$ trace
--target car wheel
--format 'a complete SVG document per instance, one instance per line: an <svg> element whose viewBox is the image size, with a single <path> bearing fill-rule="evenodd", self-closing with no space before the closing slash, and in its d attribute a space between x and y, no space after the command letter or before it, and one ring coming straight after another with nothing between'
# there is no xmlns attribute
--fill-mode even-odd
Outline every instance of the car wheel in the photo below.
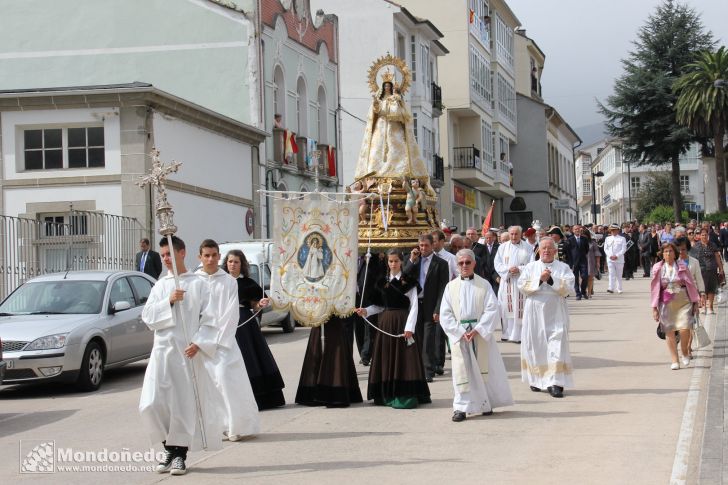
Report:
<svg viewBox="0 0 728 485"><path fill-rule="evenodd" d="M84 353L78 378L76 385L81 391L94 391L98 389L102 382L104 374L104 363L105 358L101 346L97 343L92 341L88 344Z"/></svg>
<svg viewBox="0 0 728 485"><path fill-rule="evenodd" d="M291 318L290 313L286 315L286 316L281 322L281 326L284 333L290 333L294 332L295 328L295 321Z"/></svg>

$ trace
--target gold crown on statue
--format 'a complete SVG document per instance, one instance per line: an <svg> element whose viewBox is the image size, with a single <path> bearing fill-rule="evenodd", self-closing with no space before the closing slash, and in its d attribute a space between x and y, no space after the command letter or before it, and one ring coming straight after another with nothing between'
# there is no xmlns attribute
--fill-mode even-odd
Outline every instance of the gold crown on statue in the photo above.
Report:
<svg viewBox="0 0 728 485"><path fill-rule="evenodd" d="M393 84L394 86L395 82L395 74L393 73L388 69L382 74L382 79L383 83L388 82Z"/></svg>

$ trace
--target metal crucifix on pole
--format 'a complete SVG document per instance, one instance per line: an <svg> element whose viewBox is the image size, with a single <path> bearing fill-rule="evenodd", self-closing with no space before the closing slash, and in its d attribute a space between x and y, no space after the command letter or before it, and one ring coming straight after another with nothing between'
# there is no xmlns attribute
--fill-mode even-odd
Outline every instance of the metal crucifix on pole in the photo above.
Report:
<svg viewBox="0 0 728 485"><path fill-rule="evenodd" d="M179 275L175 257L172 236L178 231L173 219L174 213L173 208L167 199L166 186L166 180L169 174L177 172L182 163L174 161L169 164L163 164L159 156L159 150L153 149L151 153L152 159L152 167L149 174L142 176L136 184L142 188L149 185L155 188L157 193L155 204L156 215L159 222L159 233L167 239L168 246L172 255L171 260L176 289L180 289ZM197 377L194 365L191 361L189 366L191 373L193 390L198 420L200 428L203 449L207 449L207 441L199 392ZM183 317L183 313L179 311L179 306L172 308L183 330L184 337L187 344L191 341Z"/></svg>

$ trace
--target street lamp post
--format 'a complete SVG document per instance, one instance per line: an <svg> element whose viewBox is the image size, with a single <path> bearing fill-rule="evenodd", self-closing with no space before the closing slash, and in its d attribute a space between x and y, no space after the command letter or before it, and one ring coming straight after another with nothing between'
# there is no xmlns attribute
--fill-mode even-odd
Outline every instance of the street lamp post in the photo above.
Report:
<svg viewBox="0 0 728 485"><path fill-rule="evenodd" d="M591 171L591 177L592 199L592 214L593 224L597 224L596 214L597 212L596 196L595 183L595 177L603 177L604 173L601 171L596 172Z"/></svg>

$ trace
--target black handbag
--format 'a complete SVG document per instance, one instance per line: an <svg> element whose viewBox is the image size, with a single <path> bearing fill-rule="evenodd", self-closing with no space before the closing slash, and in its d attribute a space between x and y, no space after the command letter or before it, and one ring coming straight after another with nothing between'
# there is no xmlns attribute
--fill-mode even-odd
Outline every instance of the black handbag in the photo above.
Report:
<svg viewBox="0 0 728 485"><path fill-rule="evenodd" d="M665 340L666 338L664 331L662 328L661 323L659 323L657 324L656 333L659 339Z"/></svg>

